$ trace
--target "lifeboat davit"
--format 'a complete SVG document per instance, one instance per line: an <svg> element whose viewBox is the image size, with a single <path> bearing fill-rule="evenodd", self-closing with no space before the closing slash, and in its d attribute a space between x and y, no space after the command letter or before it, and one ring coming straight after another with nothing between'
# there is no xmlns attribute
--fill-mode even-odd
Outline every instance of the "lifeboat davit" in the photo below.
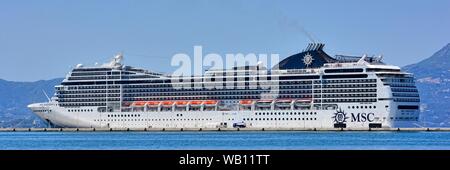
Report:
<svg viewBox="0 0 450 170"><path fill-rule="evenodd" d="M249 105L253 104L253 100L241 100L239 103L242 105Z"/></svg>
<svg viewBox="0 0 450 170"><path fill-rule="evenodd" d="M295 105L298 106L310 106L312 101L311 99L298 99L295 101Z"/></svg>
<svg viewBox="0 0 450 170"><path fill-rule="evenodd" d="M278 99L277 101L276 99L275 105L277 105L279 107L290 107L290 106L292 102L292 100L290 99Z"/></svg>
<svg viewBox="0 0 450 170"><path fill-rule="evenodd" d="M256 105L259 107L271 107L271 105L273 101L274 100L258 100L257 102L256 100Z"/></svg>

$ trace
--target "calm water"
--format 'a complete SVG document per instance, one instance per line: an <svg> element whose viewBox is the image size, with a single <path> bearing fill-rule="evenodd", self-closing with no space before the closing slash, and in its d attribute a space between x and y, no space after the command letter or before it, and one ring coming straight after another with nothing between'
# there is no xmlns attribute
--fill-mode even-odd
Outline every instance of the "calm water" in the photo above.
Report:
<svg viewBox="0 0 450 170"><path fill-rule="evenodd" d="M0 149L14 149L25 150L29 149L48 150L59 149L70 150L74 149L76 150L105 149L109 150L124 149L138 150L145 149L155 150L162 149L229 149L246 150L273 149L339 149L421 149L419 150L427 149L450 150L450 132L0 132Z"/></svg>

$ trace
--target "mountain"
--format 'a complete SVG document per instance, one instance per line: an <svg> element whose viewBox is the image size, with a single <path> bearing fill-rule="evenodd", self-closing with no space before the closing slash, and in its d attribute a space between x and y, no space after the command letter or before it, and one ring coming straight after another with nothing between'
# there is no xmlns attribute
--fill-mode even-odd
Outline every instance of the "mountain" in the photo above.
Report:
<svg viewBox="0 0 450 170"><path fill-rule="evenodd" d="M43 92L44 90L48 95L52 96L54 92L54 86L60 83L64 79L60 78L56 78L58 79L35 81L37 82L16 82L8 81L0 79L0 127L30 127L37 126L41 127L46 125L26 107L28 104L38 102L43 102L47 101L47 99Z"/></svg>
<svg viewBox="0 0 450 170"><path fill-rule="evenodd" d="M441 78L448 78L450 70L450 43L445 46L435 53L430 57L423 60L418 63L410 65L403 67L403 69L410 72L415 73L416 78L424 78L428 77Z"/></svg>
<svg viewBox="0 0 450 170"><path fill-rule="evenodd" d="M415 64L409 65L402 68L405 71L414 73L421 100L421 118L425 126L446 127L450 127L450 43L449 43L430 57L423 60Z"/></svg>

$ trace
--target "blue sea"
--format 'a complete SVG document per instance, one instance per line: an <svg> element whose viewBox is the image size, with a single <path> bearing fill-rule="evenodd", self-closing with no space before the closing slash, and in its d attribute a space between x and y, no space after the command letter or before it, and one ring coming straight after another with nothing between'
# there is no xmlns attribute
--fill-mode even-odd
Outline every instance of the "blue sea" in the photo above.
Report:
<svg viewBox="0 0 450 170"><path fill-rule="evenodd" d="M282 132L270 132L266 131L254 132L244 132L239 132L0 132L0 149L3 150L186 150L190 149L209 150L319 150L384 150L388 149L401 150L450 150L450 132L336 132L319 132L315 131L307 132L294 132L290 131Z"/></svg>

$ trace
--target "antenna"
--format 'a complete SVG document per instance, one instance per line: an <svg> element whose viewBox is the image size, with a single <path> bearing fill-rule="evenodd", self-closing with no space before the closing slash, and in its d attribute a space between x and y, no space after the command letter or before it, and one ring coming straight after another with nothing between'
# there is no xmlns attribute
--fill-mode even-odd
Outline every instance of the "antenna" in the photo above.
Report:
<svg viewBox="0 0 450 170"><path fill-rule="evenodd" d="M383 55L379 55L376 59L377 62L381 62L382 58L383 60Z"/></svg>
<svg viewBox="0 0 450 170"><path fill-rule="evenodd" d="M50 103L51 100L47 94L43 89L42 91Z"/></svg>
<svg viewBox="0 0 450 170"><path fill-rule="evenodd" d="M257 64L257 66L258 68L263 67L263 62L262 61L258 61Z"/></svg>

